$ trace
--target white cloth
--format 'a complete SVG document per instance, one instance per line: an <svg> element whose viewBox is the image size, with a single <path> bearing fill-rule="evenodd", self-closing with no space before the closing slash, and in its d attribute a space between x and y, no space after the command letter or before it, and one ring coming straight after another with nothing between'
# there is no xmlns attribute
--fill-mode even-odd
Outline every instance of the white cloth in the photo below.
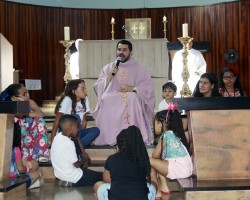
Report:
<svg viewBox="0 0 250 200"><path fill-rule="evenodd" d="M61 103L60 107L58 112L66 114L72 114L72 99L70 97L66 96ZM87 97L85 100L86 111L83 107L80 101L77 102L76 109L76 115L77 113L80 117L80 118L82 122L83 117L86 113L90 111L89 105L89 101Z"/></svg>
<svg viewBox="0 0 250 200"><path fill-rule="evenodd" d="M77 52L73 53L70 57L70 70L71 78L74 79L79 79L79 52Z"/></svg>
<svg viewBox="0 0 250 200"><path fill-rule="evenodd" d="M169 105L164 98L159 104L158 108L158 112L164 110L166 110L167 109Z"/></svg>
<svg viewBox="0 0 250 200"><path fill-rule="evenodd" d="M188 81L189 89L193 92L196 85L199 80L201 75L206 72L206 62L201 52L194 49L190 49L189 51L188 49L188 54L187 58L188 60L188 64L187 62L190 77L189 77ZM183 50L180 50L175 53L172 64L172 80L175 84L177 87L177 91L176 96L180 98L180 92L182 89L183 84L183 80L181 76L183 68Z"/></svg>
<svg viewBox="0 0 250 200"><path fill-rule="evenodd" d="M53 141L51 148L51 160L54 171L55 176L61 180L70 182L75 183L82 177L83 173L83 172L80 168L76 168L73 163L77 162L78 161L75 147L74 142L70 140L71 139L65 136L60 132L60 133L56 135Z"/></svg>

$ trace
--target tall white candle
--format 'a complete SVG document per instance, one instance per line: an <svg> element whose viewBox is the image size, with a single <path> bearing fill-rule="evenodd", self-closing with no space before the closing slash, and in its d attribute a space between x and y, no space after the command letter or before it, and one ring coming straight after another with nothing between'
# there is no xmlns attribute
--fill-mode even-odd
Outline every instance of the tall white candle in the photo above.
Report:
<svg viewBox="0 0 250 200"><path fill-rule="evenodd" d="M115 20L112 16L111 21L112 24L113 22L114 24Z"/></svg>
<svg viewBox="0 0 250 200"><path fill-rule="evenodd" d="M183 24L182 25L182 29L183 37L188 37L188 25L189 24L185 23Z"/></svg>
<svg viewBox="0 0 250 200"><path fill-rule="evenodd" d="M66 26L65 28L64 26L64 40L70 40L70 27Z"/></svg>
<svg viewBox="0 0 250 200"><path fill-rule="evenodd" d="M167 18L164 14L163 21L164 22L168 21L167 20Z"/></svg>

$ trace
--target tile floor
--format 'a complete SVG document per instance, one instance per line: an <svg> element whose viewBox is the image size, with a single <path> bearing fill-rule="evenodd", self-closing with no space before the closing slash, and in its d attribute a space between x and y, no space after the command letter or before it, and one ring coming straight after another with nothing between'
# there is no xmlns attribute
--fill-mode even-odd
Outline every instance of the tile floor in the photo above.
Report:
<svg viewBox="0 0 250 200"><path fill-rule="evenodd" d="M87 186L85 187L72 188L66 187L61 187L56 185L58 184L54 183L45 183L41 188L33 189L32 190L28 190L27 195L27 200L96 200L93 194L93 192L92 187ZM172 192L174 193L170 196L163 196L163 200L180 200L180 196L178 192Z"/></svg>

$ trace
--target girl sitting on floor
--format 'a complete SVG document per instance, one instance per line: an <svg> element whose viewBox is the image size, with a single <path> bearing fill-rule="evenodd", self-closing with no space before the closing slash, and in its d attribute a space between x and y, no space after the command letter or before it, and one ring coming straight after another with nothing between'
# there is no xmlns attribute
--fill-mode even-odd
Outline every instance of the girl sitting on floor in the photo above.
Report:
<svg viewBox="0 0 250 200"><path fill-rule="evenodd" d="M10 178L14 178L20 176L24 178L28 177L30 181L26 182L26 187L29 189L36 188L42 186L44 182L40 172L38 170L39 165L35 160L29 161L24 164L22 161L21 152L21 130L18 122L15 122L14 125L13 137L12 154L11 163L10 174Z"/></svg>
<svg viewBox="0 0 250 200"><path fill-rule="evenodd" d="M80 79L75 79L68 82L64 91L64 92L61 97L56 106L55 110L56 118L55 116L55 121L53 125L51 136L51 144L57 132L60 132L59 127L59 122L62 116L66 114L74 115L74 116L78 118L79 124L79 129L77 137L78 137L81 142L83 147L85 148L86 147L90 144L99 136L100 132L99 128L96 127L86 128L87 125L86 114L90 110L89 107L89 103L87 100L87 89L86 89L84 80Z"/></svg>
<svg viewBox="0 0 250 200"><path fill-rule="evenodd" d="M131 126L126 129L122 130L117 137L116 141L117 143L118 151L116 154L109 156L105 164L105 170L104 168L103 178L104 182L97 182L94 187L95 194L99 200L115 200L144 199L154 200L155 196L156 190L154 185L150 183L152 178L152 183L156 184L156 178L150 176L151 169L148 155L140 130L135 126Z"/></svg>
<svg viewBox="0 0 250 200"><path fill-rule="evenodd" d="M161 135L157 145L150 159L150 163L152 168L152 174L155 170L159 174L166 177L170 179L186 178L192 175L193 167L191 157L189 151L189 146L184 133L181 116L174 104L171 104L168 109L156 113L155 120L155 133ZM168 188L165 181L159 185L156 197L156 199L161 199L163 194L168 193Z"/></svg>
<svg viewBox="0 0 250 200"><path fill-rule="evenodd" d="M49 158L49 151L48 136L47 127L46 123L42 117L44 117L44 114L34 100L30 99L29 94L26 88L21 84L14 83L8 86L1 94L1 101L28 101L29 103L30 112L23 115L16 116L15 119L19 124L21 129L21 142L22 158L24 162L28 162L33 160L41 162L48 162Z"/></svg>

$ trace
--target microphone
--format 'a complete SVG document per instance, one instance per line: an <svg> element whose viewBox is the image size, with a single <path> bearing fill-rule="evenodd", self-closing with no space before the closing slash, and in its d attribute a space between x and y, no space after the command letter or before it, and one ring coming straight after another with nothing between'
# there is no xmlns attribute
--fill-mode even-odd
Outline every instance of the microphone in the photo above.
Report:
<svg viewBox="0 0 250 200"><path fill-rule="evenodd" d="M116 67L118 70L118 67L120 63L122 60L123 59L119 56L118 58L117 56L116 63ZM112 75L113 76L116 74L113 72Z"/></svg>
<svg viewBox="0 0 250 200"><path fill-rule="evenodd" d="M122 29L127 33L128 32L125 24L124 26L123 24Z"/></svg>
<svg viewBox="0 0 250 200"><path fill-rule="evenodd" d="M127 29L127 25L123 25L122 28L125 32L128 38L133 39L132 37Z"/></svg>

